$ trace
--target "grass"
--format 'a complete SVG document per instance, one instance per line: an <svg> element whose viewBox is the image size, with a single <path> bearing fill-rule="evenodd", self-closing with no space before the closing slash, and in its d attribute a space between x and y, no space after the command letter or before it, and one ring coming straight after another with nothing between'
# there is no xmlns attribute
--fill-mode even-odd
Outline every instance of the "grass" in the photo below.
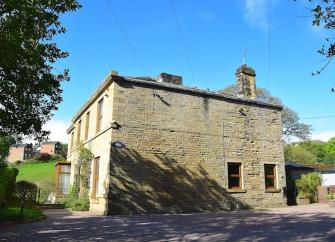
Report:
<svg viewBox="0 0 335 242"><path fill-rule="evenodd" d="M55 169L55 163L56 162L52 161L51 162L41 163L32 163L24 164L24 163L17 166L16 167L19 171L16 181L25 180L34 183L38 184L47 183L52 183L54 179Z"/></svg>
<svg viewBox="0 0 335 242"><path fill-rule="evenodd" d="M0 224L1 222L14 221L18 221L19 219L20 212L20 208L15 207L13 208L9 208L1 209L0 212ZM44 218L45 217L42 211L37 209L28 208L24 208L24 221L28 221L38 219Z"/></svg>

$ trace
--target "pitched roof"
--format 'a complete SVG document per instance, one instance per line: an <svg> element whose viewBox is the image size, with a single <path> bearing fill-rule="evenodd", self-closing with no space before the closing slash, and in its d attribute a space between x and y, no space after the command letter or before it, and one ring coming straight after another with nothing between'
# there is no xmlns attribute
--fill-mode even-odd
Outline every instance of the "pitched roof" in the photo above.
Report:
<svg viewBox="0 0 335 242"><path fill-rule="evenodd" d="M287 161L285 161L285 167L288 167L292 169L305 169L314 170L314 168L307 166L304 164L295 163Z"/></svg>
<svg viewBox="0 0 335 242"><path fill-rule="evenodd" d="M61 143L58 141L45 141L47 142L43 142L42 145L45 144L45 145L48 144L52 144Z"/></svg>
<svg viewBox="0 0 335 242"><path fill-rule="evenodd" d="M15 148L21 147L32 146L32 144L31 144L17 143L19 144L14 144L9 147L17 147Z"/></svg>
<svg viewBox="0 0 335 242"><path fill-rule="evenodd" d="M73 124L89 106L111 85L114 81L120 83L131 83L137 85L145 86L155 88L159 88L177 92L182 92L187 93L214 98L220 99L233 102L238 102L251 105L258 106L275 109L282 110L283 107L280 105L267 103L262 101L249 99L221 93L195 88L188 87L171 83L159 82L155 79L150 77L136 77L122 76L110 74L105 79L102 83L91 96L87 101L80 109L72 119ZM72 127L71 125L67 130L67 132L71 131Z"/></svg>

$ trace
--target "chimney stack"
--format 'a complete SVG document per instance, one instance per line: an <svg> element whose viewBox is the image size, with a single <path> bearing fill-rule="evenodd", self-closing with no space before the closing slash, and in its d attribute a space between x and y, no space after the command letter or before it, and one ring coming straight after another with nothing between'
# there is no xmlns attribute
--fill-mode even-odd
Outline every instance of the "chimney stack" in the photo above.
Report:
<svg viewBox="0 0 335 242"><path fill-rule="evenodd" d="M243 97L248 98L254 100L256 99L256 74L255 70L245 64L241 65L236 71L237 84L238 88L238 97Z"/></svg>
<svg viewBox="0 0 335 242"><path fill-rule="evenodd" d="M182 77L180 76L178 76L166 73L161 73L159 76L157 81L159 82L172 83L178 85L182 85Z"/></svg>

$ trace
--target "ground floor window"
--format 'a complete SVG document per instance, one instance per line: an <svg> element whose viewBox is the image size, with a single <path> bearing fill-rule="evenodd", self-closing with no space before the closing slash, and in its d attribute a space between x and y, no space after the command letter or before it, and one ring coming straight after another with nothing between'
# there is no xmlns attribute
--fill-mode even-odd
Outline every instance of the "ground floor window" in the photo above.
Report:
<svg viewBox="0 0 335 242"><path fill-rule="evenodd" d="M228 189L242 189L241 172L241 163L228 163Z"/></svg>
<svg viewBox="0 0 335 242"><path fill-rule="evenodd" d="M266 164L264 165L265 179L265 188L268 189L275 189L276 187L276 165L274 164Z"/></svg>
<svg viewBox="0 0 335 242"><path fill-rule="evenodd" d="M96 198L99 191L98 187L99 181L99 168L100 158L98 157L94 159L93 166L93 179L92 194L92 198Z"/></svg>
<svg viewBox="0 0 335 242"><path fill-rule="evenodd" d="M57 181L57 188L59 193L62 194L66 194L69 192L70 180L71 169L71 165L67 163L59 163L56 165L57 169L56 177Z"/></svg>

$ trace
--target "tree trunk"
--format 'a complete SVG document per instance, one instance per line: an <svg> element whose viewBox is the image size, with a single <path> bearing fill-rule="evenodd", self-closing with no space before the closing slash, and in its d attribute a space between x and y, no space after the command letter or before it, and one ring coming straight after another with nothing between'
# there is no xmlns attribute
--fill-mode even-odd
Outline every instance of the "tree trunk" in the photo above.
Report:
<svg viewBox="0 0 335 242"><path fill-rule="evenodd" d="M26 195L26 194L24 191L21 202L20 215L20 220L22 221L24 218L23 212L24 206Z"/></svg>

